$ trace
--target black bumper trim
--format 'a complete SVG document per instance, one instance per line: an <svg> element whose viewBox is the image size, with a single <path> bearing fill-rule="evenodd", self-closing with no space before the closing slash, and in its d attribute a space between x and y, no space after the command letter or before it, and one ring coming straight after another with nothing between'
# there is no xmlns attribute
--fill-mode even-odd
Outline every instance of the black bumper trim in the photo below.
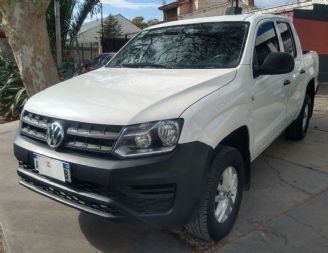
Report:
<svg viewBox="0 0 328 253"><path fill-rule="evenodd" d="M14 144L14 153L20 164L18 171L22 185L43 195L74 208L108 218L131 217L162 228L182 227L191 219L198 207L206 186L208 173L213 154L213 148L199 142L193 142L185 144L179 144L175 151L167 155L129 160L115 161L94 161L95 159L88 159L88 165L77 162L78 158L73 155L49 150L46 155L52 158L65 161L71 164L72 183L62 183L34 172L31 154L42 151L38 146L32 144L28 147ZM87 204L82 205L69 199L76 196ZM60 191L66 191L68 196L61 196ZM106 211L113 209L119 211L114 214ZM53 194L50 188L56 188L57 193ZM104 212L100 205L107 205ZM18 137L15 143L20 141L22 137ZM98 208L92 208L94 202Z"/></svg>
<svg viewBox="0 0 328 253"><path fill-rule="evenodd" d="M37 175L23 168L19 167L17 171L20 177L19 184L20 184L38 193L57 201L74 208L94 214L107 218L113 218L122 216L120 215L115 215L108 212L98 210L94 208L89 207L85 205L77 203L78 200L75 201L64 198L64 193L74 196L78 199L85 200L90 200L100 205L115 205L115 201L111 200L110 198L95 194L84 192L80 192L70 188L49 180L43 177ZM51 193L51 191L42 190L42 188L38 185L43 185L54 191L62 192L62 195Z"/></svg>

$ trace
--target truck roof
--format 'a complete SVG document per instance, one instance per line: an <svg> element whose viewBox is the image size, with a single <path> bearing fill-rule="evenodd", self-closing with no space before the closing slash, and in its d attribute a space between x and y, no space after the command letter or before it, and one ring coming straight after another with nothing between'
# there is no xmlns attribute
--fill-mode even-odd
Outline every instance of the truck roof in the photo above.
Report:
<svg viewBox="0 0 328 253"><path fill-rule="evenodd" d="M279 18L288 19L287 17L280 16L268 14L244 14L240 15L230 15L218 16L210 17L198 18L182 20L175 21L163 23L146 28L145 30L164 27L183 25L192 24L204 23L217 22L226 22L241 21L256 22L262 19L270 18L275 19Z"/></svg>

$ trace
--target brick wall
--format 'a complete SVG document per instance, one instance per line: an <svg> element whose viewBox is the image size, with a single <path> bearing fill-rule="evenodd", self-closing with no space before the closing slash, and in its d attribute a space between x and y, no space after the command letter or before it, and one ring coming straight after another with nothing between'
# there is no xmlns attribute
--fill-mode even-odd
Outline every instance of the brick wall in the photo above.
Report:
<svg viewBox="0 0 328 253"><path fill-rule="evenodd" d="M198 5L198 9L200 10L209 8L215 6L220 5L224 5L228 2L225 0L199 0Z"/></svg>

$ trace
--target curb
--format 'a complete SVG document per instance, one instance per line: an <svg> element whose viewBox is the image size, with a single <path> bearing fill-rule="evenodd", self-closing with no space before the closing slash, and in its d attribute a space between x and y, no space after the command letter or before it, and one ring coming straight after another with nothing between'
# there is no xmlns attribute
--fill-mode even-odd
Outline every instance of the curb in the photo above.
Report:
<svg viewBox="0 0 328 253"><path fill-rule="evenodd" d="M5 236L2 228L2 224L0 222L0 252L4 251L2 252L6 253L10 253L8 249L6 237Z"/></svg>

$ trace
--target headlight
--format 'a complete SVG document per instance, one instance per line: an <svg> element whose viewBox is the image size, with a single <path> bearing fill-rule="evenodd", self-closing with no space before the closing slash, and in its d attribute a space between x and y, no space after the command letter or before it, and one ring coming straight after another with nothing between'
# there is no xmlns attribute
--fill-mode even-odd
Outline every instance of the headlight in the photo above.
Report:
<svg viewBox="0 0 328 253"><path fill-rule="evenodd" d="M154 154L160 154L169 152L175 149L179 139L182 127L183 121L182 119L178 119L174 120L167 120L156 122L142 124L131 126L126 127L123 131L115 147L114 152L121 157L133 157L149 155Z"/></svg>

